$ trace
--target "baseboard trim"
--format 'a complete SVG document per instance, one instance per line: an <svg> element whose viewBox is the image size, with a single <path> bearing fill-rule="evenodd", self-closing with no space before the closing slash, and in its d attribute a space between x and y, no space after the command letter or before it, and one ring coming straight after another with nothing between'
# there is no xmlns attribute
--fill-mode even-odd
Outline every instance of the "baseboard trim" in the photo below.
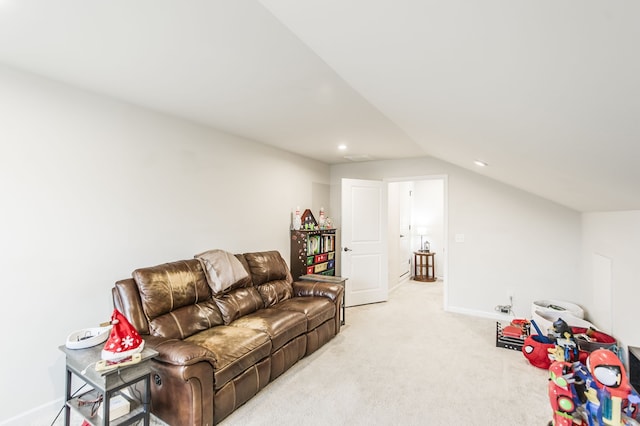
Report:
<svg viewBox="0 0 640 426"><path fill-rule="evenodd" d="M397 289L404 284L410 281L410 274L406 274L402 276L401 276L396 284L389 288L389 293L390 293Z"/></svg>
<svg viewBox="0 0 640 426"><path fill-rule="evenodd" d="M31 409L18 415L0 422L0 426L38 426L46 424L51 424L58 413L63 406L64 405L63 398L60 398ZM60 413L60 417L64 417L64 413ZM64 423L58 420L59 425L60 424Z"/></svg>
<svg viewBox="0 0 640 426"><path fill-rule="evenodd" d="M475 310L464 308L452 306L445 307L445 311L455 313L476 317L491 319L498 321L506 322L510 322L514 317L510 315L497 312L491 312Z"/></svg>

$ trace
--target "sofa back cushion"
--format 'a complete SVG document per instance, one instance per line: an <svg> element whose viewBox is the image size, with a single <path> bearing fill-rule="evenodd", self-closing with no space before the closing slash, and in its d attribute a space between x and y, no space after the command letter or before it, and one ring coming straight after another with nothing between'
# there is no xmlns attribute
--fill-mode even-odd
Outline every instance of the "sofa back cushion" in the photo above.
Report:
<svg viewBox="0 0 640 426"><path fill-rule="evenodd" d="M194 259L174 262L147 268L136 269L132 275L138 288L143 309L149 325L150 334L171 338L183 339L198 332L223 323L222 315L212 299L212 294L199 261Z"/></svg>
<svg viewBox="0 0 640 426"><path fill-rule="evenodd" d="M272 306L280 302L288 299L292 297L292 284L286 280L274 280L256 287L266 307Z"/></svg>
<svg viewBox="0 0 640 426"><path fill-rule="evenodd" d="M229 324L242 316L247 315L265 307L259 292L253 287L246 287L233 290L215 297L214 300L222 315L225 325Z"/></svg>
<svg viewBox="0 0 640 426"><path fill-rule="evenodd" d="M246 253L245 252L244 257L249 267L251 273L254 286L260 285L270 281L291 279L291 275L285 262L278 251L268 251L264 252Z"/></svg>
<svg viewBox="0 0 640 426"><path fill-rule="evenodd" d="M292 278L286 263L278 251L266 251L268 252L245 253L244 257L249 267L254 285L260 294L264 302L266 307L274 305L281 301L288 299L292 297Z"/></svg>

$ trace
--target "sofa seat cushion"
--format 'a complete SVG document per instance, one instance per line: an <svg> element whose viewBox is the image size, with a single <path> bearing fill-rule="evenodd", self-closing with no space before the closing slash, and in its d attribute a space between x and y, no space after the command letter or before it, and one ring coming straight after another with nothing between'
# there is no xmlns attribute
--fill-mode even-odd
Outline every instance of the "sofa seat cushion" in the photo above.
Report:
<svg viewBox="0 0 640 426"><path fill-rule="evenodd" d="M214 371L215 385L216 390L221 388L228 382L244 372L248 368L270 355L272 345L269 335L257 329L226 326L217 326L188 337L186 341L202 346L214 353L217 361Z"/></svg>
<svg viewBox="0 0 640 426"><path fill-rule="evenodd" d="M326 321L334 318L336 309L335 304L325 297L296 297L283 301L273 306L274 309L278 309L303 313L307 319L307 330L309 331L314 329Z"/></svg>
<svg viewBox="0 0 640 426"><path fill-rule="evenodd" d="M274 352L291 340L306 333L307 329L307 320L304 314L297 312L269 308L259 310L251 314L242 317L228 325L233 327L259 330L268 334L271 339L272 345L271 351Z"/></svg>

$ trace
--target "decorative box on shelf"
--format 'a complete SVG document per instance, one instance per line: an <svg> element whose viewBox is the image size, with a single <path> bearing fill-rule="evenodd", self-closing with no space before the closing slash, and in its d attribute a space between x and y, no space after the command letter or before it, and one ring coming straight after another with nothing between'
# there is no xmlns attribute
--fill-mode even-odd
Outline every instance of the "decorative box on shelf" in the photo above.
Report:
<svg viewBox="0 0 640 426"><path fill-rule="evenodd" d="M310 209L306 209L303 213L301 219L302 229L310 230L317 229L318 227L318 223Z"/></svg>

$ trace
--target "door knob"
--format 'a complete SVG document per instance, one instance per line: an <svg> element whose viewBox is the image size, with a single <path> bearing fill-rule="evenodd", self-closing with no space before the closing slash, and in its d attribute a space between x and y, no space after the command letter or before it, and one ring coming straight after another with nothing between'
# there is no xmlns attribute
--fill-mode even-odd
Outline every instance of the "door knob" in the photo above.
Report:
<svg viewBox="0 0 640 426"><path fill-rule="evenodd" d="M344 250L345 252L352 251L352 249L350 249L347 247L345 247Z"/></svg>

